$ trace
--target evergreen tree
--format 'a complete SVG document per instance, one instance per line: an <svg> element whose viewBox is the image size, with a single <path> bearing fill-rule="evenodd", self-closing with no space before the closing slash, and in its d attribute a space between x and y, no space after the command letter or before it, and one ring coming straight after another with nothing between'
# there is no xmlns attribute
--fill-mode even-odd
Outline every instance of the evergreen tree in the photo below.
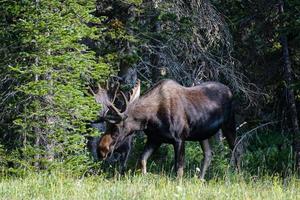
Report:
<svg viewBox="0 0 300 200"><path fill-rule="evenodd" d="M97 19L91 14L95 6L95 1L81 1L69 0L65 1L55 0L48 1L44 0L37 1L7 1L1 4L2 18L0 39L5 42L1 49L1 61L2 69L0 73L1 80L1 139L6 149L27 161L25 166L48 167L50 162L54 160L60 160L67 164L70 160L76 162L83 159L84 142L85 122L96 117L99 107L87 93L86 86L94 81L103 81L109 72L109 68L100 58L96 58L94 52L90 51L87 46L82 43L83 39L88 38L94 39L100 37L98 28L88 26L89 23L101 23L101 19Z"/></svg>

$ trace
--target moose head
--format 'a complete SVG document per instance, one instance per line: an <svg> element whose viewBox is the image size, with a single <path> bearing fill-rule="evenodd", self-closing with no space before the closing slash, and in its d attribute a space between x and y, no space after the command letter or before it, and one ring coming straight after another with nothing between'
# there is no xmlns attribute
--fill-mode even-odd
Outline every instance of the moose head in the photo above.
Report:
<svg viewBox="0 0 300 200"><path fill-rule="evenodd" d="M125 137L124 132L128 133L130 128L130 127L126 126L124 122L128 117L127 112L128 114L128 108L139 98L140 94L140 82L138 79L133 89L129 92L128 98L123 92L119 90L119 82L115 83L115 86L111 86L110 88L103 89L98 83L96 93L90 87L90 91L94 96L96 101L102 104L104 108L100 113L101 117L106 123L106 130L104 134L98 143L97 151L100 158L106 159L109 154L113 152L114 149L121 145ZM107 92L110 91L111 95Z"/></svg>

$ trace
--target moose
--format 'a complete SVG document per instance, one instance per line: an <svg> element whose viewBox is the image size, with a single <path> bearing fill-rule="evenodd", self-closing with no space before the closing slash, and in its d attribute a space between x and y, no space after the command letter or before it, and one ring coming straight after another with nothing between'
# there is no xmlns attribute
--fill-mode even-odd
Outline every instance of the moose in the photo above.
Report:
<svg viewBox="0 0 300 200"><path fill-rule="evenodd" d="M134 92L128 99L124 93L120 92L124 102L125 106L123 110L118 109L112 101L107 103L109 111L105 117L107 124L107 128L98 145L99 151L103 158L106 158L108 154L118 148L123 141L134 132L142 129L147 136L147 140L139 162L143 173L147 172L146 164L147 160L154 151L159 148L162 143L172 144L174 148L175 158L175 167L178 177L182 177L184 164L185 150L185 141L199 141L204 154L204 160L201 171L200 178L204 178L207 169L211 161L212 152L208 140L212 136L216 134L221 129L231 149L234 148L236 136L235 123L232 101L233 97L232 93L228 87L218 82L205 82L193 87L185 87L172 80L167 79L159 82L146 92L143 96L139 97L139 92Z"/></svg>

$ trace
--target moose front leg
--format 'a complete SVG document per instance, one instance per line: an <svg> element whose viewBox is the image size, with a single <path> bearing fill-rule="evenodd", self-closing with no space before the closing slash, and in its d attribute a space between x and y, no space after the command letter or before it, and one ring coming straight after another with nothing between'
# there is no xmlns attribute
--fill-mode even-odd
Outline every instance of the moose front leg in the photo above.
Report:
<svg viewBox="0 0 300 200"><path fill-rule="evenodd" d="M161 143L159 143L152 141L148 139L146 143L142 154L140 158L140 163L142 171L142 174L146 174L147 173L147 169L146 167L148 158L149 158L154 151L160 147Z"/></svg>
<svg viewBox="0 0 300 200"><path fill-rule="evenodd" d="M173 146L174 146L175 160L175 167L178 179L179 177L180 179L183 175L184 162L185 152L185 142L181 140L177 141L176 141Z"/></svg>
<svg viewBox="0 0 300 200"><path fill-rule="evenodd" d="M207 138L206 140L204 140L200 142L201 146L204 156L200 177L200 179L204 179L206 172L211 162L212 158L212 151L210 146L209 141Z"/></svg>
<svg viewBox="0 0 300 200"><path fill-rule="evenodd" d="M120 170L122 175L125 174L126 169L127 165L127 162L131 151L131 147L129 147L126 151L121 157L121 168Z"/></svg>

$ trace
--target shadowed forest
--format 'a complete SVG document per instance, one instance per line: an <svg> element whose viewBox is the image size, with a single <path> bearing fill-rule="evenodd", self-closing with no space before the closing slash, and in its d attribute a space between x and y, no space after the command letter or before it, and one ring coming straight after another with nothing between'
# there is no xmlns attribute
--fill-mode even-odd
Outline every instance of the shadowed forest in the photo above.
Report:
<svg viewBox="0 0 300 200"><path fill-rule="evenodd" d="M299 114L300 102L300 0L250 0L238 1L210 0L78 0L39 0L29 1L1 0L0 8L0 199L80 199L84 198L103 199L196 199L201 197L205 199L295 199L299 198L300 146ZM147 100L146 108L136 106L135 112L128 114L126 106L143 99L158 82L170 78L185 87L201 86L207 81L219 82L227 86L232 94L232 111L235 117L236 136L233 149L228 143L225 135L220 132L212 134L206 144L187 140L183 146L184 158L183 177L178 178L178 168L176 146L161 142L149 158L147 164L147 174L143 166L142 152L148 147L148 131L129 131L131 135L123 138L124 130L118 126L118 139L112 134L112 125L140 117L141 113L154 114L150 107L166 100L154 98L159 92L152 95L153 102ZM171 88L167 93L172 102L184 95ZM104 154L103 145L109 132L112 143ZM172 107L171 119L180 115L179 108ZM217 126L219 122L215 119L202 126L209 127ZM220 95L203 92L204 97L215 99ZM203 101L197 103L206 108L211 107ZM152 124L138 125L146 130ZM206 171L205 159L210 164ZM157 118L163 115L158 111ZM162 127L168 122L162 121Z"/></svg>

